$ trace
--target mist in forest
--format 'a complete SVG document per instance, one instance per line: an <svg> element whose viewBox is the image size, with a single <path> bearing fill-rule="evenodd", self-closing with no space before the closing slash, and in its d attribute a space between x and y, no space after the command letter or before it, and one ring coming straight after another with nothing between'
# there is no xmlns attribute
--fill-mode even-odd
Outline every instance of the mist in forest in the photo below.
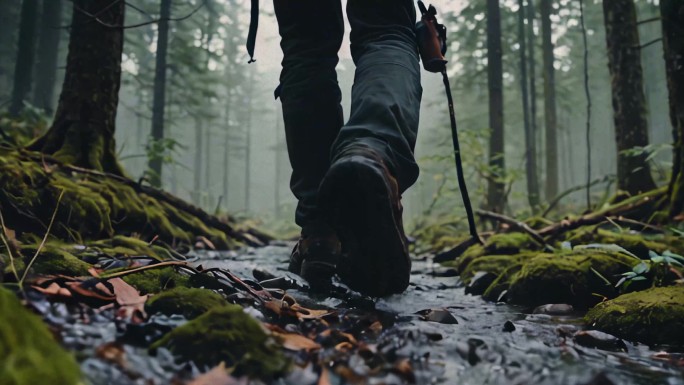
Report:
<svg viewBox="0 0 684 385"><path fill-rule="evenodd" d="M147 177L155 158L161 166L162 188L207 210L263 220L266 226L281 227L292 222L295 200L289 189L290 170L279 101L274 99L282 57L272 4L262 5L255 63L251 63L244 47L249 23L249 1L235 0L154 1L138 0L127 7L122 66L123 70L116 124L117 153L127 173L134 179ZM575 191L562 198L562 204L584 210L587 198L582 186L590 182L594 205L616 190L617 154L604 16L601 2L587 1L584 5L587 65L578 3L565 0L537 4L521 18L518 1L507 0L500 3L505 176L498 181L507 195L502 210L507 213L532 212L529 199L532 194L545 203L570 190ZM488 160L490 129L488 98L486 1L433 1L448 31L448 69L453 92L468 185L475 207L487 207L488 185L497 173ZM403 196L408 227L422 221L463 215L453 163L447 107L441 76L422 71L423 98L416 156L422 169L419 181ZM645 22L638 25L649 146L639 150L647 153L653 179L659 186L667 182L671 165L671 135L659 23ZM58 16L45 9L37 9L35 45L49 44L39 36L60 36L52 44L57 46L55 79L38 79L45 48L38 48L33 87L26 105L49 119L54 111L64 71L69 36L70 2L54 0L60 4ZM15 64L20 7L14 0L2 0L0 33L0 101L4 106L10 103ZM550 7L552 58L555 81L555 151L548 151L547 135L544 48L541 8ZM148 22L159 18L165 11L169 16L165 62L165 100L163 122L154 116L155 75L161 24ZM348 24L337 69L345 116L349 114L350 94L355 67L349 54ZM637 20L654 19L659 13L657 2L636 0ZM591 112L588 138L585 72L588 77ZM526 169L530 144L534 145L535 170ZM163 125L163 140L151 140L154 125ZM529 193L531 175L536 175L536 194ZM528 96L524 99L521 81L524 69ZM547 170L552 157L557 163L557 171ZM521 66L521 45L526 51L525 65ZM45 81L52 82L52 90L43 91Z"/></svg>

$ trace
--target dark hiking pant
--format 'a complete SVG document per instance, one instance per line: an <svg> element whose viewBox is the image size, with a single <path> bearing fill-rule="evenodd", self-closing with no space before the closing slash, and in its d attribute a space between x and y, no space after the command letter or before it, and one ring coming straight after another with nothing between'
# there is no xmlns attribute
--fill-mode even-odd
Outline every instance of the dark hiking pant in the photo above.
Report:
<svg viewBox="0 0 684 385"><path fill-rule="evenodd" d="M419 174L414 154L422 92L415 34L416 11L412 0L348 0L347 13L351 27L351 51L356 68L349 122L344 126L341 104L341 95L335 70L344 31L344 21L340 0L274 0L284 58L277 96L281 97L289 157L293 169L291 189L299 202L296 213L296 223L303 227L317 220L316 204L318 187L335 156L349 146L369 146L382 157L397 180L402 193L415 182Z"/></svg>

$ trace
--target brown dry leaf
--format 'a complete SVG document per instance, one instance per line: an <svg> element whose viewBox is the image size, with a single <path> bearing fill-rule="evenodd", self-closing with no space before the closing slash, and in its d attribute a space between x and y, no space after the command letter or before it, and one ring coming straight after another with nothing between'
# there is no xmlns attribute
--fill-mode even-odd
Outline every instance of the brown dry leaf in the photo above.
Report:
<svg viewBox="0 0 684 385"><path fill-rule="evenodd" d="M136 314L140 314L143 317L145 317L144 305L148 298L148 295L141 296L137 290L120 278L108 279L108 283L112 285L116 298L116 302L121 306L123 311L121 315L127 318L133 318Z"/></svg>
<svg viewBox="0 0 684 385"><path fill-rule="evenodd" d="M72 297L71 292L67 289L61 286L55 282L53 282L45 288L38 286L31 286L36 290L46 295L59 296L68 298Z"/></svg>
<svg viewBox="0 0 684 385"><path fill-rule="evenodd" d="M271 300L264 302L264 306L275 313L279 316L288 316L295 317L300 320L305 320L318 319L333 314L334 312L327 310L319 310L307 309L296 303L291 304L283 300Z"/></svg>
<svg viewBox="0 0 684 385"><path fill-rule="evenodd" d="M382 324L378 321L377 321L370 325L368 329L374 333L378 334L379 333L383 330L383 328Z"/></svg>
<svg viewBox="0 0 684 385"><path fill-rule="evenodd" d="M236 379L229 375L224 362L215 367L211 370L195 378L195 379L188 383L188 385L247 385L248 383L246 378Z"/></svg>
<svg viewBox="0 0 684 385"><path fill-rule="evenodd" d="M326 367L322 367L321 373L317 383L317 385L331 385L329 372L327 368Z"/></svg>
<svg viewBox="0 0 684 385"><path fill-rule="evenodd" d="M91 290L82 287L82 282L74 281L72 282L65 282L66 286L72 294L76 294L81 296L106 302L115 301L116 297L107 290L103 294L95 292ZM102 284L100 283L95 287L102 288L98 286Z"/></svg>
<svg viewBox="0 0 684 385"><path fill-rule="evenodd" d="M319 344L312 340L302 335L291 333L287 333L283 334L279 333L273 333L276 337L282 341L283 347L289 350L296 351L307 350L305 351L317 350L321 348Z"/></svg>
<svg viewBox="0 0 684 385"><path fill-rule="evenodd" d="M110 342L102 345L97 348L95 353L96 357L102 360L113 363L122 368L127 368L127 362L125 352L122 344L115 342Z"/></svg>
<svg viewBox="0 0 684 385"><path fill-rule="evenodd" d="M334 347L335 350L341 352L349 352L353 350L354 346L354 345L349 342L341 342Z"/></svg>
<svg viewBox="0 0 684 385"><path fill-rule="evenodd" d="M416 378L415 377L414 371L411 364L409 359L403 359L396 363L393 369L398 374L410 383L415 383Z"/></svg>
<svg viewBox="0 0 684 385"><path fill-rule="evenodd" d="M216 248L214 244L209 239L204 236L198 236L197 239L203 243L208 248L212 250L216 250Z"/></svg>

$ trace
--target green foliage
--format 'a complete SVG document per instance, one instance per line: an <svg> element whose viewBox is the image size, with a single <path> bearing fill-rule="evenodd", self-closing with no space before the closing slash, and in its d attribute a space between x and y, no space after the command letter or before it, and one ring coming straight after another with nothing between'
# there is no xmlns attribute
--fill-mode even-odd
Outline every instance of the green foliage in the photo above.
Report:
<svg viewBox="0 0 684 385"><path fill-rule="evenodd" d="M16 117L11 116L9 113L5 112L0 113L0 131L9 136L15 145L22 146L27 144L46 130L49 122L50 117L46 115L44 111L27 104L25 108L21 111L20 115ZM4 139L0 135L0 142Z"/></svg>
<svg viewBox="0 0 684 385"><path fill-rule="evenodd" d="M650 251L649 256L649 260L645 261L641 261L634 266L631 271L622 274L622 278L617 282L616 287L623 286L626 290L631 283L639 281L650 281L655 286L663 286L670 283L667 278L673 267L684 268L684 257L678 254L673 253L669 250L664 252L660 255L654 251Z"/></svg>
<svg viewBox="0 0 684 385"><path fill-rule="evenodd" d="M73 356L60 347L47 327L38 317L24 308L12 292L0 287L0 383L4 385L60 384L67 385L75 385L81 383L80 369Z"/></svg>

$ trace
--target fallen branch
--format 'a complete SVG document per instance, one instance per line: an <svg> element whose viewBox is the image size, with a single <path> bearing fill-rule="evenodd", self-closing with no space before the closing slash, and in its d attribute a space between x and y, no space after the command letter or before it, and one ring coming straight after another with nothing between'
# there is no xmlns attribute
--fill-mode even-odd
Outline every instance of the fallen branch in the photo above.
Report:
<svg viewBox="0 0 684 385"><path fill-rule="evenodd" d="M547 249L552 247L545 241L543 237L528 225L525 223L504 215L489 211L481 210L476 210L476 212L479 216L483 218L492 220L509 225L513 228L517 229L526 233L536 242Z"/></svg>

